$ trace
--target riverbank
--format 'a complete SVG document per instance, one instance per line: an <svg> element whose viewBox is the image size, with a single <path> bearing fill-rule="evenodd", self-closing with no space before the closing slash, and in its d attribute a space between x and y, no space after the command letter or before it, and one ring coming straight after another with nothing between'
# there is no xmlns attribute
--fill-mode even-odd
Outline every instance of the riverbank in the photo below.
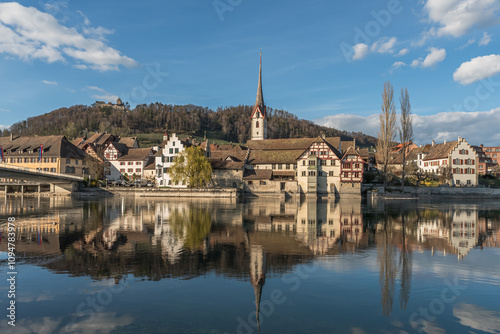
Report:
<svg viewBox="0 0 500 334"><path fill-rule="evenodd" d="M383 187L372 187L366 190L367 197L370 198L401 199L417 199L425 197L456 198L468 198L472 199L491 198L500 198L500 189L492 188L443 187L405 187L404 194L399 187L388 187L384 193Z"/></svg>

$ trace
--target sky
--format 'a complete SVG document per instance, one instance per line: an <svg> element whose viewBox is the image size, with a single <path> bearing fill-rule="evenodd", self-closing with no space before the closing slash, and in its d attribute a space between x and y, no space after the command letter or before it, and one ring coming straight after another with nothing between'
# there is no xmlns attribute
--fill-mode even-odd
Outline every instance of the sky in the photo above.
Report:
<svg viewBox="0 0 500 334"><path fill-rule="evenodd" d="M16 122L60 108L79 104L90 105L97 100L115 101L118 96L133 107L141 103L192 104L213 108L255 103L258 77L259 53L262 49L264 99L268 107L287 110L302 118L343 130L377 135L384 83L388 81L394 86L394 100L398 112L400 90L407 86L414 116L415 143L419 144L464 138L474 145L500 145L500 19L500 0L369 0L334 1L322 0L300 1L229 0L109 1L38 1L0 2L0 127L6 127Z"/></svg>

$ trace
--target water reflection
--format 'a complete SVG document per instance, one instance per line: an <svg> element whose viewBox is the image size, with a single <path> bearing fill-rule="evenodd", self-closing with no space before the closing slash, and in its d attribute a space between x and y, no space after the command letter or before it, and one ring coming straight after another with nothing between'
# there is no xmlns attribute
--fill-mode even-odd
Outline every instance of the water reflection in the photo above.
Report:
<svg viewBox="0 0 500 334"><path fill-rule="evenodd" d="M500 211L479 204L391 202L363 203L359 200L332 201L317 199L293 200L256 199L239 202L232 200L157 200L134 198L108 198L96 201L79 201L72 198L41 198L7 199L0 202L0 219L15 215L17 219L17 250L24 260L55 272L98 279L110 278L119 283L127 274L154 281L169 278L194 278L212 273L227 278L249 282L255 298L255 320L259 331L261 320L260 304L267 278L280 277L302 264L312 264L315 260L334 261L344 256L372 251L377 255L374 260L379 278L380 295L377 299L383 315L388 316L394 312L394 300L399 298L399 310L407 310L412 292L415 254L424 252L436 256L452 256L461 261L471 254L473 248L500 247ZM0 251L6 252L6 225L1 225ZM468 308L464 306L453 312L474 329L473 321L465 319L463 315ZM493 322L488 328L496 328Z"/></svg>

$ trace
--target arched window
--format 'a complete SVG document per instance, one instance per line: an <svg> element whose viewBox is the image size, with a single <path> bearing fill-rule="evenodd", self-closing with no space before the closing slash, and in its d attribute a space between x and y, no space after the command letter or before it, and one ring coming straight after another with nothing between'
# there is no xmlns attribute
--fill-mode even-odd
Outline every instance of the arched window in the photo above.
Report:
<svg viewBox="0 0 500 334"><path fill-rule="evenodd" d="M256 124L256 128L259 128L259 121L257 121Z"/></svg>

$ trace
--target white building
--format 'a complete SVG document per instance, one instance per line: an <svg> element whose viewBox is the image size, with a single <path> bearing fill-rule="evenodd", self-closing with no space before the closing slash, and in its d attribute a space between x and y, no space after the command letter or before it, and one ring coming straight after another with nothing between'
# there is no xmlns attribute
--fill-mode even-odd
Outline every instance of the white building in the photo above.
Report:
<svg viewBox="0 0 500 334"><path fill-rule="evenodd" d="M436 174L440 174L440 169L446 167L450 167L453 175L451 182L451 185L458 186L477 186L478 182L477 172L478 170L477 166L478 162L477 154L473 147L466 142L462 137L458 137L458 141L446 142L437 145L433 140L430 150L421 161L419 157L418 163L419 167L424 171Z"/></svg>
<svg viewBox="0 0 500 334"><path fill-rule="evenodd" d="M173 136L164 135L164 141L160 150L156 153L155 157L156 175L156 184L161 187L164 186L178 188L185 188L188 186L184 183L182 184L174 184L174 183L170 174L169 171L173 164L176 156L183 153L188 146L189 148L192 144L187 141L180 140L175 133L171 135Z"/></svg>
<svg viewBox="0 0 500 334"><path fill-rule="evenodd" d="M136 179L140 179L144 178L144 169L153 158L153 150L150 148L129 148L123 144L113 142L108 145L104 151L105 160L104 165L104 176L109 180L121 180L132 177Z"/></svg>

